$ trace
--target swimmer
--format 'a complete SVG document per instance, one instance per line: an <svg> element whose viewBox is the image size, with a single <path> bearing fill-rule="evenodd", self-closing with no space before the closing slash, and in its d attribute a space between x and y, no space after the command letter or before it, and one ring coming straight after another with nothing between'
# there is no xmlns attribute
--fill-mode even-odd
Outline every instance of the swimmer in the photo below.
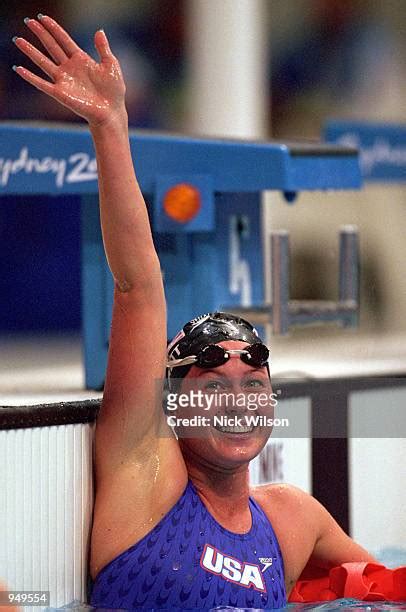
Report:
<svg viewBox="0 0 406 612"><path fill-rule="evenodd" d="M102 232L106 255L115 282L113 315L104 395L95 433L96 493L90 555L90 572L93 582L91 605L106 608L208 608L219 606L262 608L281 608L303 570L309 567L329 568L350 561L375 561L368 553L348 537L317 499L293 486L272 484L250 487L248 464L262 450L271 431L208 426L206 436L182 437L168 427L162 405L162 383L167 371L169 388L179 393L198 386L211 393L223 388L234 394L260 389L271 393L266 348L249 322L225 313L210 313L187 324L166 350L166 305L159 261L154 247L147 211L135 174L130 151L125 96L125 85L118 60L114 57L103 29L96 32L94 41L100 61L93 61L51 17L41 15L24 23L39 42L38 48L20 36L13 39L18 49L44 73L40 76L22 66L13 67L20 77L88 121L97 157ZM221 405L215 409L225 415L230 407ZM245 407L232 408L233 413L244 414Z"/></svg>

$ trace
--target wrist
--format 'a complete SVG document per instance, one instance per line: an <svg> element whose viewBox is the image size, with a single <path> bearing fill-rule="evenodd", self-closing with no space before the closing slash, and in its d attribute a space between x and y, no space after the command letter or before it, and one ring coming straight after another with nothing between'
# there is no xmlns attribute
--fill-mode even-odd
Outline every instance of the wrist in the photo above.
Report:
<svg viewBox="0 0 406 612"><path fill-rule="evenodd" d="M93 137L95 138L105 135L103 134L123 133L128 134L128 115L125 107L113 112L103 120L98 122L89 122L89 127Z"/></svg>

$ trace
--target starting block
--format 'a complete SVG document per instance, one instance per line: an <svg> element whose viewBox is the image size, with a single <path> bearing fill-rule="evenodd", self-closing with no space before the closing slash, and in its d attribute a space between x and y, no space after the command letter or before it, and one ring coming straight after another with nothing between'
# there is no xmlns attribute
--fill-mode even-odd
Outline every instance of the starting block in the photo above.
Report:
<svg viewBox="0 0 406 612"><path fill-rule="evenodd" d="M340 190L360 188L362 183L357 149L353 147L321 143L290 143L204 138L136 131L129 133L138 180L149 210L154 238L163 273L168 309L168 338L172 337L185 322L201 313L218 309L225 305L234 311L238 308L263 307L264 293L261 207L262 192L269 190L282 191L290 202L296 193L305 190ZM81 199L82 235L82 317L86 387L99 389L103 386L107 357L113 294L113 282L104 254L99 221L97 171L92 141L88 130L73 126L17 122L0 124L0 195L75 194ZM283 266L279 270L281 292L280 331L286 329L285 316L304 317L306 313L293 313L286 296ZM354 322L357 313L340 310L342 320ZM280 236L274 247L286 251L286 238Z"/></svg>

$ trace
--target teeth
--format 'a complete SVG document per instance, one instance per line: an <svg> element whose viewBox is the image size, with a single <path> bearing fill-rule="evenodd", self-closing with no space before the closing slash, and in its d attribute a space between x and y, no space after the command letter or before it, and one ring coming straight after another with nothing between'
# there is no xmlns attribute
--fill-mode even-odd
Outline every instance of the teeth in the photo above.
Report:
<svg viewBox="0 0 406 612"><path fill-rule="evenodd" d="M252 431L253 431L254 427L252 426L222 426L218 425L214 427L220 431L226 433L248 433Z"/></svg>

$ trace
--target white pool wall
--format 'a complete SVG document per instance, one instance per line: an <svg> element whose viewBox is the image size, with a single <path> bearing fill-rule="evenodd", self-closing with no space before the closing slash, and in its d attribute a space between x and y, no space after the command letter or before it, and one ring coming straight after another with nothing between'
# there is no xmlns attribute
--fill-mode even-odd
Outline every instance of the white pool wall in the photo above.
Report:
<svg viewBox="0 0 406 612"><path fill-rule="evenodd" d="M74 600L86 601L86 587L89 544L93 503L92 445L94 430L94 424L76 424L0 431L0 543L0 575L10 590L41 590L50 591L50 605L56 608Z"/></svg>

